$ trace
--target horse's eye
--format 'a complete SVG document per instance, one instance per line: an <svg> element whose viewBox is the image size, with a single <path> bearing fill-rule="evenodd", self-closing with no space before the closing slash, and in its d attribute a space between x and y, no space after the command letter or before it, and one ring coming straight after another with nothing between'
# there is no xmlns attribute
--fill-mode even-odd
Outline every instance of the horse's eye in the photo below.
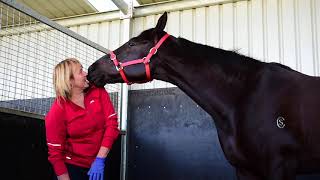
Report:
<svg viewBox="0 0 320 180"><path fill-rule="evenodd" d="M129 42L128 45L130 47L135 46L135 43L133 42Z"/></svg>

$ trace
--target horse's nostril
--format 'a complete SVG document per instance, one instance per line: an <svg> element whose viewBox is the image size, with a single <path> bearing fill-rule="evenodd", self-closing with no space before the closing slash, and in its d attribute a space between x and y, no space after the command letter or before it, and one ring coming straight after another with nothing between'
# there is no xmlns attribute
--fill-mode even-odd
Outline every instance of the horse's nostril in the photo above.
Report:
<svg viewBox="0 0 320 180"><path fill-rule="evenodd" d="M87 80L91 82L92 78L92 72L89 70L88 69Z"/></svg>
<svg viewBox="0 0 320 180"><path fill-rule="evenodd" d="M92 71L92 66L93 65L89 66L88 71L88 73Z"/></svg>
<svg viewBox="0 0 320 180"><path fill-rule="evenodd" d="M91 76L91 75L93 71L93 67L91 66L93 65L89 66L88 71L88 75L86 76Z"/></svg>

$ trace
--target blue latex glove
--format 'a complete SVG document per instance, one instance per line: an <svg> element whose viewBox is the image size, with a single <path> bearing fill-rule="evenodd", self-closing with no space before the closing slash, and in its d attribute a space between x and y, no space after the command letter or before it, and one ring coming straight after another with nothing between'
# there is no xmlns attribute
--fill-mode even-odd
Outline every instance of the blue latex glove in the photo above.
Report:
<svg viewBox="0 0 320 180"><path fill-rule="evenodd" d="M104 172L105 162L106 158L104 158L96 157L95 161L92 164L90 169L87 174L89 175L89 180L103 180L104 178Z"/></svg>

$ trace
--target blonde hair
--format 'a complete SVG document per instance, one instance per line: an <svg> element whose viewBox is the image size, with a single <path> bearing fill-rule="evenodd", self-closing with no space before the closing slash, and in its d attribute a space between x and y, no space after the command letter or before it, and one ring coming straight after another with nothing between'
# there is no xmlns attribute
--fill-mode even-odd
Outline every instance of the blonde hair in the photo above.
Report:
<svg viewBox="0 0 320 180"><path fill-rule="evenodd" d="M71 89L72 87L71 82L70 80L74 78L73 75L74 70L77 64L81 64L78 59L72 58L67 58L56 65L54 69L53 77L53 81L54 87L56 94L56 98L57 98L59 102L62 97L63 100L70 99L71 97Z"/></svg>

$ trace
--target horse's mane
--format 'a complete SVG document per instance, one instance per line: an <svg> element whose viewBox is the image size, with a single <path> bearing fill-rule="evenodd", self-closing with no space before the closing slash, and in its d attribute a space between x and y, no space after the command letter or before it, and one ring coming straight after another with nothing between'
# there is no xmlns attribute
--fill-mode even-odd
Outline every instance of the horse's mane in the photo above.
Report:
<svg viewBox="0 0 320 180"><path fill-rule="evenodd" d="M232 57L234 58L230 59L231 61L248 60L255 63L262 63L262 62L246 56L238 53L239 52L234 51L230 51L221 49L206 45L198 43L193 42L183 38L179 37L177 40L180 46L184 49L185 49L184 53L189 56L196 52L196 54L200 55L209 56L211 55L215 57L219 56L223 56L224 58L224 62L226 57ZM187 51L187 49L192 49L192 51ZM215 59L218 60L220 59Z"/></svg>
<svg viewBox="0 0 320 180"><path fill-rule="evenodd" d="M188 56L194 56L195 51L197 55L202 56L206 56L210 57L211 56L215 57L213 62L211 63L225 63L234 65L239 66L245 65L246 66L254 66L254 67L268 64L272 66L276 66L287 70L294 71L294 70L287 66L279 63L274 62L268 63L255 59L239 53L238 50L232 50L230 51L221 49L206 45L193 42L183 38L180 37L176 39L178 43L184 50L184 54ZM220 56L222 58L216 58ZM187 49L192 49L192 52L191 50Z"/></svg>

